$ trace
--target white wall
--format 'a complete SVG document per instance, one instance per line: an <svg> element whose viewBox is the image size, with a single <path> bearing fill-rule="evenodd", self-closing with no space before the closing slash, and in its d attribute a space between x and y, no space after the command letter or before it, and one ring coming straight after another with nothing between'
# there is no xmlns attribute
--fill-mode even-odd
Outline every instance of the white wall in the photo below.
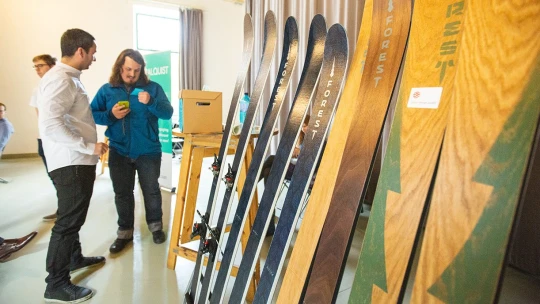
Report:
<svg viewBox="0 0 540 304"><path fill-rule="evenodd" d="M153 5L151 1L113 0L75 1L68 0L0 0L0 101L6 104L8 108L7 116L17 130L5 149L4 154L36 153L37 122L34 110L28 106L29 99L39 80L32 67L32 59L36 54L49 53L59 57L60 53L59 39L62 33L69 28L81 28L92 34L96 39L98 49L96 62L81 77L91 99L101 85L107 81L114 61L121 50L133 47L133 3ZM241 57L244 7L239 5L221 0L170 0L167 2L187 7L203 9L203 83L214 90L223 92L224 109L228 109L236 76L237 67Z"/></svg>

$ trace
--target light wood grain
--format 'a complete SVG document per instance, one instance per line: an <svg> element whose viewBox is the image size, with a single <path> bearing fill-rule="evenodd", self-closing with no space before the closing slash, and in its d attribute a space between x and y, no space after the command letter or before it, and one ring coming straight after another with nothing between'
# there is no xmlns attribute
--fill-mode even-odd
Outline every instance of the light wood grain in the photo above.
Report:
<svg viewBox="0 0 540 304"><path fill-rule="evenodd" d="M533 76L538 81L538 64L540 48L540 1L502 1L481 0L468 2L455 87L451 102L449 122L442 151L441 159L413 290L412 303L468 302L485 303L494 302L509 232L532 139L531 130L536 127L540 105L540 96L529 96L527 100L523 99L525 90L536 89L532 94L538 94L538 83L528 83ZM502 218L486 217L490 211L503 206ZM510 143L504 149L500 149L500 142ZM519 119L512 124L515 114L520 114Z"/></svg>
<svg viewBox="0 0 540 304"><path fill-rule="evenodd" d="M360 203L367 189L367 182L381 131L403 57L409 31L411 16L411 2L407 0L393 1L374 1L373 20L365 69L357 98L360 102L354 112L354 118L351 124L328 212L320 238L313 264L304 301L308 303L318 302L327 303L333 301L336 296L358 213L360 209Z"/></svg>
<svg viewBox="0 0 540 304"><path fill-rule="evenodd" d="M412 26L408 44L406 59L396 112L378 186L370 216L349 301L351 303L397 303L402 290L407 267L410 262L412 249L433 176L447 120L449 104L458 60L456 52L448 52L442 47L448 42L455 42L452 46L458 47L462 31L463 7L454 0L416 0L414 9ZM442 94L438 108L432 109L408 107L411 91L422 92L415 88L442 88ZM437 63L452 60L454 67L447 68L441 82L441 70ZM451 35L444 35L447 24L456 24L457 31Z"/></svg>
<svg viewBox="0 0 540 304"><path fill-rule="evenodd" d="M319 174L313 187L298 236L295 242L294 248L280 289L277 301L279 303L299 303L301 293L311 262L329 205L330 197L337 173L335 168L339 166L345 145L347 133L353 117L351 109L355 104L362 77L363 65L368 44L369 34L371 30L371 21L373 0L366 0L362 20L360 31L356 47L349 70L346 83L336 112L333 125L330 131L325 151L318 171L325 174Z"/></svg>

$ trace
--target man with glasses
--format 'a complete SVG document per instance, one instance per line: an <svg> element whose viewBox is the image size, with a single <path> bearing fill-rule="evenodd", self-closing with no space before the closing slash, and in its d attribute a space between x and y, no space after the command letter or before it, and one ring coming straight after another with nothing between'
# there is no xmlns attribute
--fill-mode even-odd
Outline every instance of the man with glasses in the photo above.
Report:
<svg viewBox="0 0 540 304"><path fill-rule="evenodd" d="M42 78L51 68L55 66L57 59L48 54L45 54L36 56L32 60L34 64L33 67L40 78ZM43 149L41 138L38 136L37 140L38 144L38 153L41 158L45 166L48 175L47 164L46 159L44 154ZM35 108L36 114L39 116L37 101L37 90L35 90L31 98L30 103L31 107ZM51 214L43 217L43 221L52 221L56 220L56 212Z"/></svg>
<svg viewBox="0 0 540 304"><path fill-rule="evenodd" d="M93 191L98 157L108 150L107 144L97 142L96 127L89 104L89 97L80 79L81 71L88 69L95 59L96 47L93 36L81 29L69 29L61 37L62 60L46 74L40 82L37 93L37 101L39 112L39 128L49 172L57 192L58 202L57 218L51 234L46 261L46 268L48 275L45 280L47 284L44 296L45 302L64 303L79 303L87 300L93 296L93 290L72 284L70 274L72 272L103 264L106 260L103 256L93 257L83 257L78 233L85 221Z"/></svg>

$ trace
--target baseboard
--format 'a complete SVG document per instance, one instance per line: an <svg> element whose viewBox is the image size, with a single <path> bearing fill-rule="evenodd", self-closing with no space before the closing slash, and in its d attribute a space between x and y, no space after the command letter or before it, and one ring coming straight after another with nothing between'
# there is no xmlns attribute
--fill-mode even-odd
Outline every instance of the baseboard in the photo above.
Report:
<svg viewBox="0 0 540 304"><path fill-rule="evenodd" d="M20 154L2 154L1 158L5 160L9 159L13 159L30 158L35 158L39 157L38 153L24 153Z"/></svg>

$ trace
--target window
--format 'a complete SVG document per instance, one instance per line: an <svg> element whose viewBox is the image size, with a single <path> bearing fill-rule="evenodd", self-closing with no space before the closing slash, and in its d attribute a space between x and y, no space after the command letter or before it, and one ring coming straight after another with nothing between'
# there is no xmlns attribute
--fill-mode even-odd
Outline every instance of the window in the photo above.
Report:
<svg viewBox="0 0 540 304"><path fill-rule="evenodd" d="M178 111L179 103L178 99L179 87L179 54L180 34L179 7L169 6L167 8L143 5L133 5L134 35L134 47L144 55L157 52L166 51L171 51L171 84L170 101L174 109L172 120L173 124L178 122Z"/></svg>
<svg viewBox="0 0 540 304"><path fill-rule="evenodd" d="M169 50L172 52L179 53L179 19L140 13L136 13L135 17L136 29L136 40L135 42L137 50L154 52L157 51L165 51Z"/></svg>

